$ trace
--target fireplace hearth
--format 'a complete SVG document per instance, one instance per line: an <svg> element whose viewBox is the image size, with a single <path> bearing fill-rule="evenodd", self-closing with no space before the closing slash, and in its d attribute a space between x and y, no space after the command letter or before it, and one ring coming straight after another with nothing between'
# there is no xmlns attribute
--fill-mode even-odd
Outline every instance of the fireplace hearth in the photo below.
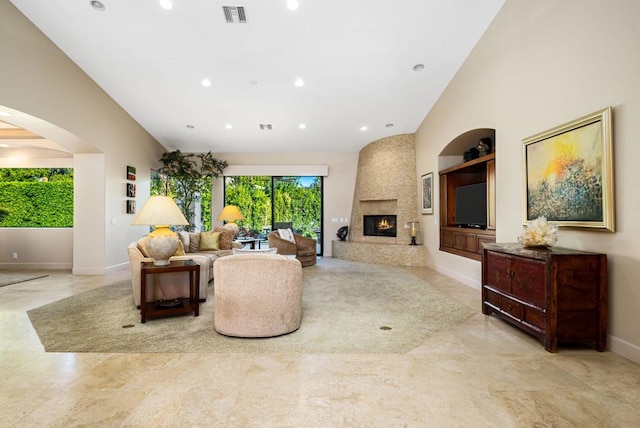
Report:
<svg viewBox="0 0 640 428"><path fill-rule="evenodd" d="M363 215L363 236L397 237L397 215Z"/></svg>

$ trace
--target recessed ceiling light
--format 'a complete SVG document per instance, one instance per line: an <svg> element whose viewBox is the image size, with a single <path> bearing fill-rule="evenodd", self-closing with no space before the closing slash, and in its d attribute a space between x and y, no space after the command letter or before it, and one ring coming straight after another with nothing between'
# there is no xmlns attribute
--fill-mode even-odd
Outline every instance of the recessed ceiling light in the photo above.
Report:
<svg viewBox="0 0 640 428"><path fill-rule="evenodd" d="M424 64L417 64L413 66L413 70L416 71L421 71L425 68Z"/></svg>
<svg viewBox="0 0 640 428"><path fill-rule="evenodd" d="M367 126L363 126L361 127L360 128L361 131L366 131L368 129Z"/></svg>
<svg viewBox="0 0 640 428"><path fill-rule="evenodd" d="M185 126L187 127L186 128L190 129L194 129L196 127L193 125L189 124Z"/></svg>
<svg viewBox="0 0 640 428"><path fill-rule="evenodd" d="M232 129L232 125L230 124L226 124L225 127L227 129Z"/></svg>
<svg viewBox="0 0 640 428"><path fill-rule="evenodd" d="M298 9L299 7L299 2L296 0L288 0L286 4L288 9L292 11L294 11Z"/></svg>
<svg viewBox="0 0 640 428"><path fill-rule="evenodd" d="M172 0L160 0L159 3L162 8L166 10L168 10L172 9L173 5L172 4Z"/></svg>
<svg viewBox="0 0 640 428"><path fill-rule="evenodd" d="M209 87L213 84L212 83L209 79L206 78L201 81L201 85L205 87Z"/></svg>
<svg viewBox="0 0 640 428"><path fill-rule="evenodd" d="M7 144L2 143L1 145L0 143L0 148L6 148L11 147Z"/></svg>
<svg viewBox="0 0 640 428"><path fill-rule="evenodd" d="M392 123L389 123L385 124L385 126L386 128L390 128L394 126L394 124Z"/></svg>
<svg viewBox="0 0 640 428"><path fill-rule="evenodd" d="M90 0L90 5L96 10L100 11L104 11L106 9L105 5L101 2L97 0L92 0L91 2Z"/></svg>
<svg viewBox="0 0 640 428"><path fill-rule="evenodd" d="M294 83L294 84L296 87L300 87L304 86L305 83L303 79L301 78L297 78Z"/></svg>
<svg viewBox="0 0 640 428"><path fill-rule="evenodd" d="M4 111L0 111L0 116L9 117L13 116L12 115L11 113Z"/></svg>
<svg viewBox="0 0 640 428"><path fill-rule="evenodd" d="M302 123L298 125L299 129L306 129L306 124Z"/></svg>

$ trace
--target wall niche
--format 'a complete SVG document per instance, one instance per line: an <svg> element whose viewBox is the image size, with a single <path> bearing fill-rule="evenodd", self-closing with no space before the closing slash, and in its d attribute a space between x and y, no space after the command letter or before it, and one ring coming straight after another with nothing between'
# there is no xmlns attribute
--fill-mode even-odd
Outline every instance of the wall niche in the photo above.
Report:
<svg viewBox="0 0 640 428"><path fill-rule="evenodd" d="M496 227L495 210L495 129L479 128L464 133L452 140L439 155L440 244L439 250L480 261L483 243L495 242Z"/></svg>

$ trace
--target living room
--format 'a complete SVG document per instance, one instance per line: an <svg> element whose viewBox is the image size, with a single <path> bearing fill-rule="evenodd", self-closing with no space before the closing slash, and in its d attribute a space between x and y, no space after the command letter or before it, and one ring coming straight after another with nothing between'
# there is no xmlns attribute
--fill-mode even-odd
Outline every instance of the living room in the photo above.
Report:
<svg viewBox="0 0 640 428"><path fill-rule="evenodd" d="M557 246L607 253L609 261L609 351L640 363L640 294L635 279L640 277L640 231L635 220L640 209L633 173L640 160L636 142L640 140L640 128L634 125L640 114L640 81L639 32L640 8L635 2L567 1L532 2L508 0L416 131L416 189L421 175L443 169L438 158L445 147L459 135L476 128L491 128L496 130L496 242L514 242L522 230L522 139L611 105L613 111L615 189L615 232L562 228ZM26 239L19 231L0 230L2 244L17 241L55 242L56 251L48 251L37 244L24 250L35 258L24 262L50 264L72 268L75 274L103 275L127 263L126 246L145 232L141 228L130 226L131 216L124 211L123 174L126 165L136 165L138 194L148 193L149 173L165 149L37 29L7 0L0 1L1 58L12 58L0 64L0 109L14 112L23 119L22 127L47 136L74 154L72 159L56 158L56 165L73 166L76 176L77 215L73 232L62 236L40 235ZM328 165L329 173L325 180L325 219L350 217L359 152L330 153L318 152L279 153L214 153L232 165ZM419 243L427 248L426 266L480 291L481 263L440 251L438 215L420 215ZM34 159L18 161L0 158L0 167L48 165L52 160ZM334 239L339 223L326 222L324 233L327 240ZM222 207L221 184L214 186L214 206ZM10 254L0 254L1 264L12 263Z"/></svg>
<svg viewBox="0 0 640 428"><path fill-rule="evenodd" d="M573 39L566 40L567 46L542 40L538 42L539 32L531 39L500 20L512 6L519 13L517 5L508 5L485 34L447 89L416 132L417 174L439 171L438 155L448 143L467 130L486 126L496 129L497 163L497 242L512 242L521 233L521 142L523 138L610 105L614 107L616 214L617 232L611 233L571 230L562 230L559 245L578 249L603 251L609 255L611 292L610 301L612 345L638 361L640 338L634 327L640 320L635 309L636 291L625 279L637 277L639 267L634 256L639 236L631 218L640 208L625 190L638 155L631 144L636 132L626 118L633 117L634 95L639 89L633 76L635 56L619 53L634 50L633 37L624 37L624 27L614 26L605 42L600 33L587 35L596 39L587 47ZM78 212L74 232L60 240L54 231L60 250L54 253L35 250L36 258L72 253L74 273L100 274L126 262L126 246L144 232L130 225L130 216L125 213L122 194L123 172L126 165L136 165L138 172L138 194L148 193L149 173L165 150L90 79L10 4L3 4L3 16L9 23L2 26L6 42L2 47L4 57L14 59L2 65L2 105L27 114L26 124L33 132L53 136L60 145L80 152L73 157L77 187ZM299 152L286 154L268 153L224 153L215 155L233 165L325 164L332 173L325 180L325 218L344 218L350 216L358 153ZM439 234L435 216L422 216L421 221L421 242L429 248L427 265L464 282L479 287L480 267L477 262L439 252ZM519 50L512 38L506 40L496 33L506 31L519 33L529 50ZM545 73L539 65L569 57L568 66ZM551 25L563 15L549 6L544 21ZM331 240L341 224L327 222L324 233ZM21 241L12 231L2 230L4 242ZM565 40L562 30L544 32L555 40ZM604 60L593 61L592 44L603 47L598 51ZM59 261L42 259L24 262L52 264ZM2 254L1 263L11 263L10 254ZM594 81L599 83L585 90L585 84ZM39 236L38 242L49 241L48 237ZM221 192L221 185L215 185L214 192ZM17 166L14 159L4 165ZM586 19L594 16L582 11ZM524 81L537 84L517 84Z"/></svg>

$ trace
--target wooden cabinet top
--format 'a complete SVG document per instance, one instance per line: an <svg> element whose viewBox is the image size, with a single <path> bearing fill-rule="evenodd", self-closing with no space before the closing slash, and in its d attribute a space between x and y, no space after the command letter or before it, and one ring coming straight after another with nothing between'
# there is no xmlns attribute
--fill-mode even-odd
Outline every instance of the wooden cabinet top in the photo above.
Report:
<svg viewBox="0 0 640 428"><path fill-rule="evenodd" d="M484 167L485 162L495 159L495 153L491 153L484 156L456 165L440 171L439 172L440 175L446 174L457 171L462 170L468 169L472 169L475 167Z"/></svg>
<svg viewBox="0 0 640 428"><path fill-rule="evenodd" d="M602 255L599 253L590 252L557 247L542 247L538 248L530 247L525 247L518 243L483 243L483 248L487 250L534 259L547 260L555 256L589 255Z"/></svg>

